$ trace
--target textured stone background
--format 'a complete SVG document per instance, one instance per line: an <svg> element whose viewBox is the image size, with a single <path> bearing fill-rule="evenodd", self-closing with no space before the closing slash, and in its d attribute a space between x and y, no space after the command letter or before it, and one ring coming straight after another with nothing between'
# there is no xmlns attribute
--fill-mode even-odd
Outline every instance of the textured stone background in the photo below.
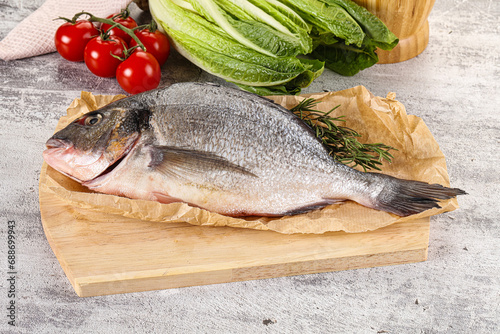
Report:
<svg viewBox="0 0 500 334"><path fill-rule="evenodd" d="M431 38L427 50L416 58L399 64L374 66L351 78L345 78L327 71L304 92L343 89L362 84L377 95L383 96L394 91L409 113L422 117L431 130L446 156L452 185L467 190L470 195L459 198L460 210L432 218L428 261L422 263L235 283L89 298L77 298L47 242L40 221L37 190L44 143L72 100L84 90L99 94L113 94L122 92L114 79L101 79L94 76L81 64L70 63L53 54L11 62L0 62L0 294L0 332L45 333L361 333L491 333L499 331L500 321L500 213L500 162L498 152L500 141L499 83L500 73L500 2L493 0L439 0L430 15ZM17 224L17 328L7 326L7 220L15 220ZM163 69L162 85L178 81L221 81L195 68L175 53ZM16 25L44 1L0 0L0 39Z"/></svg>

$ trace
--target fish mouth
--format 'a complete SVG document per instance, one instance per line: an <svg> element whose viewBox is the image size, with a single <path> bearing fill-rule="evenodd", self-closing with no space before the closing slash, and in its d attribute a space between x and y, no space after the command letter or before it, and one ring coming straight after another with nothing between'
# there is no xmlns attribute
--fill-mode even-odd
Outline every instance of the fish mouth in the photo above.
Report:
<svg viewBox="0 0 500 334"><path fill-rule="evenodd" d="M46 148L42 154L44 159L47 164L59 172L72 179L78 182L82 182L79 178L71 174L71 170L73 169L67 161L70 161L72 156L76 153L76 149L74 148L74 144L68 141L61 139L50 138L46 143Z"/></svg>
<svg viewBox="0 0 500 334"><path fill-rule="evenodd" d="M73 143L70 142L62 139L51 138L46 142L46 146L48 150L55 149L59 149L63 150L70 149L72 146L73 148Z"/></svg>
<svg viewBox="0 0 500 334"><path fill-rule="evenodd" d="M111 158L110 155L103 151L91 155L85 154L77 149L72 142L63 139L53 138L49 139L46 143L47 148L43 153L44 160L53 168L68 177L84 185L86 183L102 177L112 172L124 159L136 144L140 136L133 136L123 150Z"/></svg>
<svg viewBox="0 0 500 334"><path fill-rule="evenodd" d="M125 159L129 152L125 152L107 168L101 173L97 175L92 179L88 180L82 183L87 183L95 180L96 179L104 176L111 173L114 169L115 170L118 165Z"/></svg>
<svg viewBox="0 0 500 334"><path fill-rule="evenodd" d="M102 154L102 153L97 154L93 155L85 155L83 160L81 156L78 161L73 157L80 156L79 151L72 142L67 140L55 138L50 138L46 143L46 149L43 153L44 158L49 158L48 160L56 160L51 158L56 156L60 159L72 164L76 168L90 165L98 161Z"/></svg>
<svg viewBox="0 0 500 334"><path fill-rule="evenodd" d="M141 136L139 134L132 142L127 149L122 152L122 154L117 157L115 161L114 161L105 169L101 173L90 179L84 181L80 181L82 185L86 186L90 189L95 189L99 187L106 180L108 176L112 175L114 171L118 169L122 164L126 164L126 161L130 154L134 149L137 145Z"/></svg>

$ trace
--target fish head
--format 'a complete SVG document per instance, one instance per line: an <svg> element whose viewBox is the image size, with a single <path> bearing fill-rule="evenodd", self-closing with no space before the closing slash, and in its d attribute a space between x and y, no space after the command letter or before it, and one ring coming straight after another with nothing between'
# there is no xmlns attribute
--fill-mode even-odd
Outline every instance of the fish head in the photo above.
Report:
<svg viewBox="0 0 500 334"><path fill-rule="evenodd" d="M149 112L145 110L126 107L115 107L111 106L87 113L75 120L64 128L53 135L46 143L46 149L43 153L44 160L52 167L62 173L80 182L91 180L102 174L109 168L129 152L137 141L148 120Z"/></svg>

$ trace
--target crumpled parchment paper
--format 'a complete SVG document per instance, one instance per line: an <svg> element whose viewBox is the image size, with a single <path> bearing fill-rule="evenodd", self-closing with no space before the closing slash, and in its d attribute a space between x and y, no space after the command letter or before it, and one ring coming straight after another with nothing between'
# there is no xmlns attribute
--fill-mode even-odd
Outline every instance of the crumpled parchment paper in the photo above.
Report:
<svg viewBox="0 0 500 334"><path fill-rule="evenodd" d="M185 222L196 225L226 226L264 230L272 230L283 234L302 233L313 233L318 234L334 231L343 231L351 233L370 231L395 223L431 216L458 208L457 199L452 199L441 202L441 208L436 208L408 217L401 217L388 213L364 207L352 201L346 201L304 214L274 218L258 217L232 218L181 203L164 204L148 201L131 199L92 192L78 183L47 166L46 177L41 185L45 189L53 192L63 200L76 207L120 215L141 220L165 223L174 223ZM395 99L395 94L390 92L386 98L374 96L363 85L342 91L294 96L269 97L287 108L297 105L300 100L310 97L322 101L315 108L326 112L340 104L332 115L337 116L344 115L346 122L342 124L359 132L362 136L359 140L366 143L380 142L394 147L399 151L391 151L394 156L393 162L382 165L382 172L393 176L449 186L449 178L447 172L445 158L438 145L422 119L407 114L403 105ZM56 130L60 129L73 120L83 114L101 107L124 96L95 96L83 91L80 99L74 99L67 112L67 116L61 118Z"/></svg>

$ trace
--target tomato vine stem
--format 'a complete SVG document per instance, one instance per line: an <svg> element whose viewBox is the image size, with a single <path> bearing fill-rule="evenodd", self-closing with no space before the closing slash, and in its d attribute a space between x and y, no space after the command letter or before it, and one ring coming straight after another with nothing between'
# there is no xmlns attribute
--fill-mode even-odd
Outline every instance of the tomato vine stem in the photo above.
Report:
<svg viewBox="0 0 500 334"><path fill-rule="evenodd" d="M147 51L144 45L139 39L134 32L137 28L141 27L136 27L132 29L128 28L121 24L110 19L97 17L92 14L88 12L83 11L76 14L75 15L72 20L73 22L77 20L80 16L85 15L89 16L88 21L92 22L96 22L103 23L111 25L111 27L104 33L108 33L112 29L116 27L128 34L143 50L143 51Z"/></svg>

